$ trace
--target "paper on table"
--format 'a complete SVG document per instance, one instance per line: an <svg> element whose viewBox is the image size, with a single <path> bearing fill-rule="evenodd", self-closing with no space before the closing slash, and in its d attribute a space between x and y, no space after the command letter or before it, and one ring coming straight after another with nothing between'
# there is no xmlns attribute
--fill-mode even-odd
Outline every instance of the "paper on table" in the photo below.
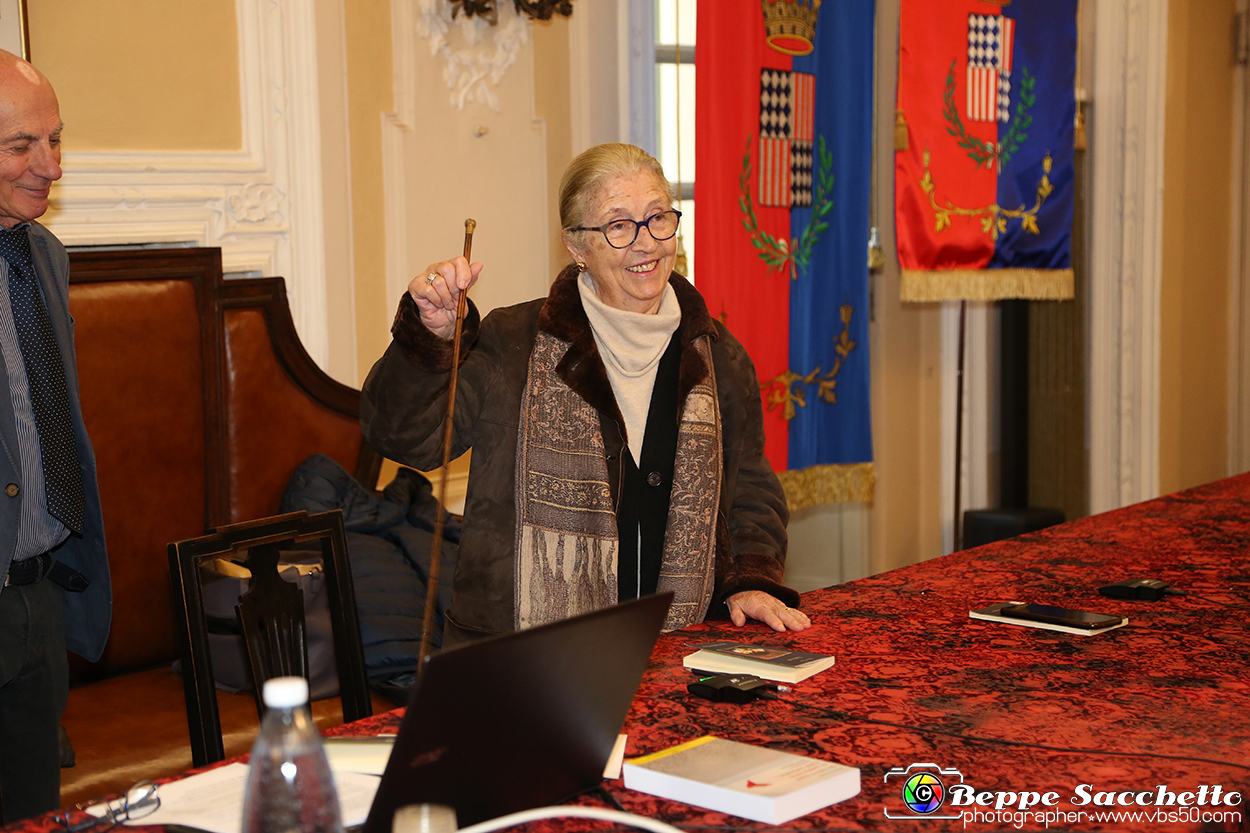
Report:
<svg viewBox="0 0 1250 833"><path fill-rule="evenodd" d="M155 812L137 820L127 821L127 825L181 825L215 833L241 833L243 801L248 772L247 764L235 763L158 786L161 805ZM335 771L334 775L344 827L364 824L380 780L377 776ZM102 809L96 815L104 815Z"/></svg>
<svg viewBox="0 0 1250 833"><path fill-rule="evenodd" d="M377 738L371 737L355 738L345 737L324 739L324 746L331 769L336 775L341 772L350 772L382 776L395 743L395 736Z"/></svg>
<svg viewBox="0 0 1250 833"><path fill-rule="evenodd" d="M606 764L603 775L604 779L615 779L620 777L623 763L627 739L627 734L619 734L615 743L611 754Z"/></svg>

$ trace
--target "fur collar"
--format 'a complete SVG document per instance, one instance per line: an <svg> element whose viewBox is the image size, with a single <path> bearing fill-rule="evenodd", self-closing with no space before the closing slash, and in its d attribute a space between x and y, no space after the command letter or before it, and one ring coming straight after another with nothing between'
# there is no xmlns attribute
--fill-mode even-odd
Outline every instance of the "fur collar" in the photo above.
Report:
<svg viewBox="0 0 1250 833"><path fill-rule="evenodd" d="M538 330L568 343L569 349L557 366L556 372L565 383L593 407L612 416L619 424L623 423L602 359L598 351L577 287L577 266L570 265L562 271L553 284L538 319ZM677 333L683 346L679 378L679 409L694 386L708 377L710 370L696 350L684 348L696 339L703 337L718 338L715 325L701 296L686 278L674 272L669 281L683 312Z"/></svg>

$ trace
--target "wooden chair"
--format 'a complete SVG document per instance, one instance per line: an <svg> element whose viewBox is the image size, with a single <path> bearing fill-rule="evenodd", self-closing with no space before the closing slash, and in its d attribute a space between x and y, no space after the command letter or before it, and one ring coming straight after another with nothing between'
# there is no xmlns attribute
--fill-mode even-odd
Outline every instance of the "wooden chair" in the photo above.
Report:
<svg viewBox="0 0 1250 833"><path fill-rule="evenodd" d="M260 691L265 679L285 675L309 676L302 590L281 578L277 569L279 548L314 542L321 546L344 721L359 720L372 714L360 627L348 558L342 512L337 510L310 515L304 511L220 527L212 534L167 545L193 761L197 767L225 758L209 645L199 564L207 559L227 557L244 563L252 572L249 588L236 608L243 630L255 687L258 713L263 711Z"/></svg>

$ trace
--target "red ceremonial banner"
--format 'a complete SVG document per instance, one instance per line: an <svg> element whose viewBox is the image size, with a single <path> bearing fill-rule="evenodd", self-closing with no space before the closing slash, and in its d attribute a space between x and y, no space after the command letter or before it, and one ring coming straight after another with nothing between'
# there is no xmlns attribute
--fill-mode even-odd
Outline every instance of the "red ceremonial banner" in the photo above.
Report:
<svg viewBox="0 0 1250 833"><path fill-rule="evenodd" d="M758 0L717 0L714 13L697 16L698 67L717 66L718 73L699 73L696 122L715 125L717 129L697 131L695 196L698 207L698 285L704 296L722 299L710 312L719 318L748 349L760 379L772 379L789 367L788 341L775 335L790 329L790 276L787 270L773 271L759 257L743 227L739 180L699 176L700 169L741 170L744 154L750 154L752 170L749 186L759 201L759 151L754 142L743 144L747 137L758 136L760 124L760 67L789 70L793 59L768 47ZM786 470L788 455L788 424L780 409L765 410L766 453L775 471ZM757 204L755 211L760 229L780 240L790 240L790 208Z"/></svg>
<svg viewBox="0 0 1250 833"><path fill-rule="evenodd" d="M914 186L926 178L942 183L942 197L957 205L988 205L996 203L997 171L991 166L971 165L962 147L949 134L943 103L952 58L949 50L934 49L932 44L952 44L959 46L967 42L968 13L986 5L978 0L965 0L970 12L953 14L946 3L912 2L900 22L900 63L913 68L898 85L898 108L904 112L911 132L924 145L896 155L896 214L899 258L903 269L982 269L989 263L995 248L993 239L984 232L978 217L955 217L941 235L932 235L933 213L923 189ZM996 121L976 121L966 120L968 134L993 146L998 140ZM958 106L976 97L970 96L966 73L956 71L954 99ZM922 162L927 153L929 166L927 173Z"/></svg>

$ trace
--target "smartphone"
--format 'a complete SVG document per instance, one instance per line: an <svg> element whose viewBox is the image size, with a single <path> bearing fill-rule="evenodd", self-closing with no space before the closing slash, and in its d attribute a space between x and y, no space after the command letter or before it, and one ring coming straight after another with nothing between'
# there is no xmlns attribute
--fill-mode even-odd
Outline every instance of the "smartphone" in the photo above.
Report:
<svg viewBox="0 0 1250 833"><path fill-rule="evenodd" d="M1004 606L997 614L1009 618L1047 623L1090 630L1097 630L1115 626L1124 622L1123 617L1089 612L1033 603L1023 603Z"/></svg>

